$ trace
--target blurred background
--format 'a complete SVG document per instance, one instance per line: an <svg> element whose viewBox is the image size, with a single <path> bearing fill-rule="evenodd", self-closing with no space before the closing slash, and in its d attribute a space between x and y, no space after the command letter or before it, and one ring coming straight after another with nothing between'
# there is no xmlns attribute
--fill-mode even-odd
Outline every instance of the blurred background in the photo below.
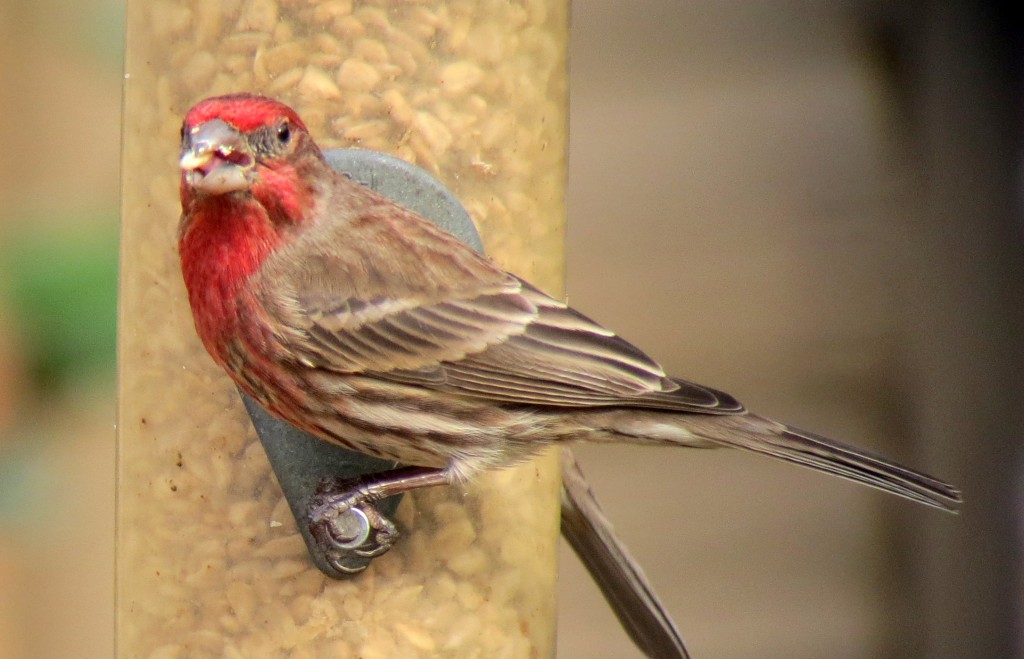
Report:
<svg viewBox="0 0 1024 659"><path fill-rule="evenodd" d="M1020 657L1022 459L1021 342L1021 25L995 3L769 2L753 3L588 0L574 4L571 43L571 126L567 289L573 304L645 348L675 374L730 391L758 411L880 451L962 485L967 503L962 516L952 517L799 469L732 453L585 446L578 451L609 516L644 565L697 657ZM0 0L0 349L0 657L108 657L112 655L115 345L122 0ZM638 657L568 550L562 564L559 650L562 657Z"/></svg>

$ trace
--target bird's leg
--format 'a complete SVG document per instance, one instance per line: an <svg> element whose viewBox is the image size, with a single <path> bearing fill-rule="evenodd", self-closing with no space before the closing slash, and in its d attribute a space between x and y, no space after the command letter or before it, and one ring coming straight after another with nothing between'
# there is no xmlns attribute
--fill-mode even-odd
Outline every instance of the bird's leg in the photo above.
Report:
<svg viewBox="0 0 1024 659"><path fill-rule="evenodd" d="M367 564L362 561L356 569L345 558L350 555L369 558L383 554L391 548L399 534L396 526L372 505L376 501L417 488L451 484L450 475L447 469L419 467L403 467L393 470L364 476L354 479L326 478L320 481L309 503L308 521L310 531L330 563L337 569L344 572L358 572Z"/></svg>

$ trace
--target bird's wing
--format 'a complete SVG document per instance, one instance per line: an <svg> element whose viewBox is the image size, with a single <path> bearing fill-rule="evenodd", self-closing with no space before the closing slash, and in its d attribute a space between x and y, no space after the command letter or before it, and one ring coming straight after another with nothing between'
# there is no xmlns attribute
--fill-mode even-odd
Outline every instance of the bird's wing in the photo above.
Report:
<svg viewBox="0 0 1024 659"><path fill-rule="evenodd" d="M325 234L322 250L308 243L300 247L303 267L275 268L273 263L262 273L263 307L284 330L285 353L298 356L303 365L328 372L363 374L422 387L509 403L557 406L632 406L725 414L742 412L745 408L727 394L666 376L661 367L637 348L566 305L500 269L446 233L413 214L400 214L393 206L371 221L361 215L362 226L372 226L375 233L361 245L346 245L338 235Z"/></svg>
<svg viewBox="0 0 1024 659"><path fill-rule="evenodd" d="M414 385L511 403L559 406L627 405L675 410L720 413L740 413L744 408L732 397L705 387L665 376L660 366L632 345L563 304L513 279L505 289L491 289L472 298L425 301L405 298L318 300L307 291L296 296L303 306L298 314L289 314L302 338L291 349L306 365L334 372L364 374Z"/></svg>
<svg viewBox="0 0 1024 659"><path fill-rule="evenodd" d="M657 363L630 343L559 301L520 281L521 295L535 306L537 314L521 331L482 351L444 365L448 386L464 392L513 403L566 406L606 406L623 405L718 413L737 413L744 408L730 396L703 386L668 377Z"/></svg>

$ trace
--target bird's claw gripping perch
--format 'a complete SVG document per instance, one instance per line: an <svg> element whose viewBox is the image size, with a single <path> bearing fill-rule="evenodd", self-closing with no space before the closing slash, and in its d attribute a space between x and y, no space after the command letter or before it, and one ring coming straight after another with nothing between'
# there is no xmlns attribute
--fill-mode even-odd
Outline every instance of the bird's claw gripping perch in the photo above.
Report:
<svg viewBox="0 0 1024 659"><path fill-rule="evenodd" d="M368 498L368 494L360 489L360 481L326 478L321 481L309 503L308 521L310 533L319 545L326 560L337 570L349 574L361 572L369 565L369 559L385 554L393 545L400 534L394 523L379 511Z"/></svg>

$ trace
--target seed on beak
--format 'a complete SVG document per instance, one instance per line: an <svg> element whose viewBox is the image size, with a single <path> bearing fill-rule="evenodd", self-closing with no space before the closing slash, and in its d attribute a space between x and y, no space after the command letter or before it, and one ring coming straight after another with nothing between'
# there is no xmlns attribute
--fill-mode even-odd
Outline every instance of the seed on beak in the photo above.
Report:
<svg viewBox="0 0 1024 659"><path fill-rule="evenodd" d="M196 190L210 194L219 194L248 189L251 182L250 175L254 162L241 135L234 127L219 119L214 119L191 129L189 133L189 144L182 153L179 164L185 175L185 181Z"/></svg>

